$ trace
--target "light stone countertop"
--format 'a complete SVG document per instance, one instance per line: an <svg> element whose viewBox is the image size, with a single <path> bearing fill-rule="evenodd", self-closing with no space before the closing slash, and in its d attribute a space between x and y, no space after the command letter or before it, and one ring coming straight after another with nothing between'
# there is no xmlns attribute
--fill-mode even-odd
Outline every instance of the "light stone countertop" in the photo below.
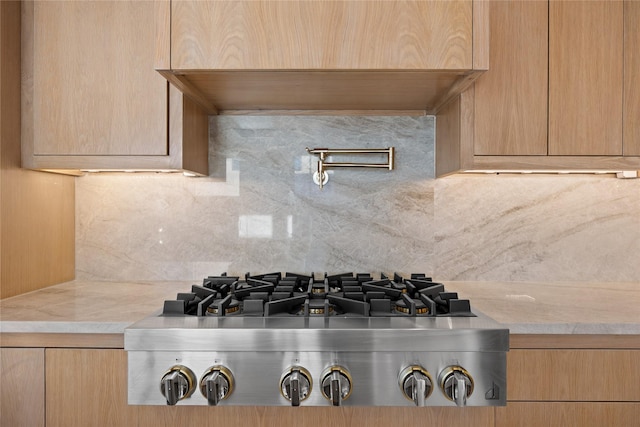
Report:
<svg viewBox="0 0 640 427"><path fill-rule="evenodd" d="M470 298L472 310L476 308L509 328L512 334L640 334L640 283L628 282L587 283L565 282L542 283L538 282L445 282L446 289L458 292L460 298Z"/></svg>
<svg viewBox="0 0 640 427"><path fill-rule="evenodd" d="M515 282L444 282L448 291L458 291L460 298L470 298L472 310L479 310L508 327L513 334L640 334L640 283L569 283L555 282L551 284ZM122 333L127 326L161 309L164 300L174 298L178 292L186 292L195 281L155 282L127 282L71 281L26 294L6 299L0 301L0 333Z"/></svg>
<svg viewBox="0 0 640 427"><path fill-rule="evenodd" d="M123 282L81 281L77 280L63 283L25 294L0 300L0 333L27 333L31 332L46 333L123 333L126 327L162 308L165 299L175 299L177 292L187 292L195 282Z"/></svg>

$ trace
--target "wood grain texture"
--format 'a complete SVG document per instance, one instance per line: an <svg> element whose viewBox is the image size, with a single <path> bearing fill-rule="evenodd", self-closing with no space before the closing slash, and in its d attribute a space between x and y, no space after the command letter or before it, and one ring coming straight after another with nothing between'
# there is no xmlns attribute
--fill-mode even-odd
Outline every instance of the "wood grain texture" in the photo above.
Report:
<svg viewBox="0 0 640 427"><path fill-rule="evenodd" d="M255 1L249 2L227 1L181 1L172 3L172 19L171 68L175 70L194 70L199 69L222 70L246 69L259 70L316 70L325 69L348 70L385 69L472 69L472 1L443 2L439 1L410 0L393 2L313 1Z"/></svg>
<svg viewBox="0 0 640 427"><path fill-rule="evenodd" d="M490 70L482 75L475 83L475 155L547 155L547 97L548 81L547 77L548 57L547 39L548 35L548 6L547 2L531 1L491 1L490 6L491 37L490 54Z"/></svg>
<svg viewBox="0 0 640 427"><path fill-rule="evenodd" d="M44 349L40 348L21 349L7 348L0 348L0 425L15 427L40 427L45 425L45 395L44 378L45 374Z"/></svg>
<svg viewBox="0 0 640 427"><path fill-rule="evenodd" d="M178 125L181 132L180 145L182 149L182 168L192 171L196 171L203 175L208 175L208 162L209 120L208 116L200 106L187 97L180 94L183 102L183 113L178 117L182 119Z"/></svg>
<svg viewBox="0 0 640 427"><path fill-rule="evenodd" d="M33 4L33 53L33 88L34 154L42 155L166 155L167 102L166 81L154 71L155 52L154 2L125 1L117 2L58 2L40 1Z"/></svg>
<svg viewBox="0 0 640 427"><path fill-rule="evenodd" d="M475 81L486 72L482 70L474 70L459 77L454 81L450 87L449 87L438 96L436 101L428 109L427 114L435 114L445 105L450 101L458 96L472 86Z"/></svg>
<svg viewBox="0 0 640 427"><path fill-rule="evenodd" d="M568 402L509 402L506 407L496 408L496 427L511 427L570 426L606 427L619 426L636 426L640 417L640 403L605 403L583 402L578 403Z"/></svg>
<svg viewBox="0 0 640 427"><path fill-rule="evenodd" d="M175 74L170 71L161 71L158 72L164 77L176 88L186 96L198 103L205 112L211 115L215 115L219 114L218 108L202 93L200 88L196 88L187 78L184 74Z"/></svg>
<svg viewBox="0 0 640 427"><path fill-rule="evenodd" d="M570 170L577 171L581 170L590 171L600 170L604 171L637 170L640 168L640 157L604 156L474 156L474 167L478 169L503 170Z"/></svg>
<svg viewBox="0 0 640 427"><path fill-rule="evenodd" d="M127 358L124 350L77 349L47 349L45 354L46 362L46 426L51 427L122 426L133 426L137 425L138 407L127 405Z"/></svg>
<svg viewBox="0 0 640 427"><path fill-rule="evenodd" d="M123 334L108 334L104 333L100 334L68 333L0 333L0 346L5 347L33 347L37 346L44 347L69 348L84 348L88 347L99 348L124 348L124 338Z"/></svg>
<svg viewBox="0 0 640 427"><path fill-rule="evenodd" d="M160 40L153 50L156 35L163 23L168 26L169 2L133 2L51 2L25 3L24 23L25 27L23 80L25 101L23 105L23 166L34 169L62 171L67 170L186 170L199 174L206 174L208 167L191 170L184 168L181 141L169 141L169 84L154 68L154 63L168 65L168 40L163 53ZM75 23L75 33L88 33L87 40L91 47L85 49L81 43L71 44L71 53L80 49L96 52L85 59L69 59L70 54L58 52L49 57L39 58L34 55L41 47L37 35L43 32L37 19L36 12L39 8L52 9L54 15L41 17L48 32L69 36L70 30L50 29L51 25L69 17L85 18L101 31L94 31L85 24ZM53 94L60 90L81 100L69 105L42 121L38 103L47 102L38 90L38 70L44 80L52 77L39 68L45 60L56 64L53 70L78 71L68 69L81 65L100 70L81 79L79 84L75 81L63 81L60 87L53 88ZM72 114L65 109L84 110L80 116L64 117L68 130L59 125L59 114ZM58 141L66 141L59 132L68 132L72 141L58 146ZM113 42L101 49L102 33L109 34L106 40ZM199 151L208 146L208 139L200 142ZM50 143L54 148L44 150L37 148ZM59 37L48 42L56 44L66 39ZM127 49L119 50L121 44L127 45ZM150 24L156 20L156 27Z"/></svg>
<svg viewBox="0 0 640 427"><path fill-rule="evenodd" d="M442 108L436 118L435 153L435 176L440 177L460 170L460 96Z"/></svg>
<svg viewBox="0 0 640 427"><path fill-rule="evenodd" d="M413 110L436 114L439 109L472 84L488 64L488 8L481 2L468 0L449 2L421 0L391 1L259 1L251 2L219 1L215 2L183 1L172 3L171 38L171 73L165 72L165 77L197 102L210 114L232 110L250 111L271 110L302 111Z"/></svg>
<svg viewBox="0 0 640 427"><path fill-rule="evenodd" d="M170 69L171 23L171 6L169 0L155 0L154 4L155 41L155 59L154 66L156 70L165 70Z"/></svg>
<svg viewBox="0 0 640 427"><path fill-rule="evenodd" d="M384 427L396 425L416 426L421 425L451 425L463 427L468 426L478 427L494 425L494 408L468 408L462 409L451 407L416 408L412 407L343 407L339 408L325 407L218 407L214 411L206 407L140 407L138 427L168 427L176 425L223 425L232 426L247 425L263 427L318 427L323 426L346 427L357 426Z"/></svg>
<svg viewBox="0 0 640 427"><path fill-rule="evenodd" d="M507 382L509 401L618 401L631 401L640 402L640 366L640 351L636 350L510 350L507 355Z"/></svg>
<svg viewBox="0 0 640 427"><path fill-rule="evenodd" d="M475 126L474 128L475 116L475 111L474 107L475 97L475 85L472 86L460 95L461 102L460 121L460 168L463 170L468 170L473 164L474 142Z"/></svg>
<svg viewBox="0 0 640 427"><path fill-rule="evenodd" d="M21 148L21 127L20 60L21 30L20 25L21 2L3 1L0 5L0 64L0 159L0 299L39 289L54 284L73 279L75 272L75 191L73 178L24 170L20 168Z"/></svg>
<svg viewBox="0 0 640 427"><path fill-rule="evenodd" d="M490 9L489 2L484 0L474 0L473 5L473 70L488 70L490 66Z"/></svg>
<svg viewBox="0 0 640 427"><path fill-rule="evenodd" d="M623 135L623 155L628 156L640 156L640 2L636 1L624 1L624 8L625 21L624 30L624 56L625 60L624 79L624 99L623 122L624 126Z"/></svg>
<svg viewBox="0 0 640 427"><path fill-rule="evenodd" d="M436 142L435 173L436 177L440 177L463 170L471 169L474 165L473 147L474 135L474 109L475 87L471 87L459 95L458 99L444 107L436 117Z"/></svg>
<svg viewBox="0 0 640 427"><path fill-rule="evenodd" d="M549 7L549 155L622 155L623 26L623 3L618 1L551 1Z"/></svg>
<svg viewBox="0 0 640 427"><path fill-rule="evenodd" d="M564 335L510 334L510 348L513 349L640 349L640 336L634 335L584 335L580 334Z"/></svg>
<svg viewBox="0 0 640 427"><path fill-rule="evenodd" d="M75 189L72 177L22 170L15 165L10 168L3 168L2 173L2 262L0 297L4 298L39 289L51 285L71 280L75 277ZM13 159L19 160L18 148Z"/></svg>
<svg viewBox="0 0 640 427"><path fill-rule="evenodd" d="M382 71L376 72L354 71L234 71L218 71L205 73L193 73L181 76L201 91L223 114L225 110L368 110L425 110L436 104L461 75L452 73L412 71Z"/></svg>

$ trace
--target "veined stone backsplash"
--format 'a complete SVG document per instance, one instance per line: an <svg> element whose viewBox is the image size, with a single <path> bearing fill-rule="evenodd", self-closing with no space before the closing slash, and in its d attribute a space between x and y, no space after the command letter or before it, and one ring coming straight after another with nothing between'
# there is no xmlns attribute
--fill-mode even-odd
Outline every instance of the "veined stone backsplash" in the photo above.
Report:
<svg viewBox="0 0 640 427"><path fill-rule="evenodd" d="M621 180L600 176L458 175L434 180L434 117L215 116L210 119L210 177L190 178L175 174L92 174L76 179L77 278L113 280L199 280L210 274L264 273L273 271L316 272L426 273L437 280L524 281L640 281L640 180ZM322 191L312 181L316 158L307 154L304 147L355 148L382 148L396 146L396 170L341 169L330 172L330 180ZM370 157L353 157L353 161L370 161Z"/></svg>

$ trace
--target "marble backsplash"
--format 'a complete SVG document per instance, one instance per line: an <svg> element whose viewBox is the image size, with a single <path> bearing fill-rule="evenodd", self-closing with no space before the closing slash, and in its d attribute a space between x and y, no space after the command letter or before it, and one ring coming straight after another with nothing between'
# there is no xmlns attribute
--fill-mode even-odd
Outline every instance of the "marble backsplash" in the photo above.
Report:
<svg viewBox="0 0 640 427"><path fill-rule="evenodd" d="M434 117L219 116L210 118L210 177L190 178L175 174L92 174L76 179L76 272L79 279L122 280L199 280L208 274L283 271L308 272L424 272L438 280L523 281L640 281L640 180L621 180L605 176L581 175L457 175L434 180ZM336 169L322 191L311 181L316 158L307 154L304 147L357 148L396 147L396 170Z"/></svg>

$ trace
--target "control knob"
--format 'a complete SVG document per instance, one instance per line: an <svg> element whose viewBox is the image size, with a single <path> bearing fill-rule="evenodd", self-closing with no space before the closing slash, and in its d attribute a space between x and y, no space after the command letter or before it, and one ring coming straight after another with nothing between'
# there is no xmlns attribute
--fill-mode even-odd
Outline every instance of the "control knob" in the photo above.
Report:
<svg viewBox="0 0 640 427"><path fill-rule="evenodd" d="M280 383L280 389L282 396L291 402L292 406L299 406L301 402L308 398L312 389L312 378L310 373L305 368L298 366L292 366L286 371L282 375Z"/></svg>
<svg viewBox="0 0 640 427"><path fill-rule="evenodd" d="M402 370L399 375L398 380L400 388L404 396L408 399L414 402L415 406L424 406L426 400L432 392L433 385L431 377L426 369L418 365L411 365Z"/></svg>
<svg viewBox="0 0 640 427"><path fill-rule="evenodd" d="M200 380L200 390L204 397L206 397L209 405L216 406L220 401L225 399L232 393L234 385L234 379L230 370L224 366L220 365L215 365L208 369Z"/></svg>
<svg viewBox="0 0 640 427"><path fill-rule="evenodd" d="M342 401L348 399L352 391L352 379L348 370L341 366L335 365L328 368L323 372L322 377L321 391L323 396L331 402L333 406L340 406Z"/></svg>
<svg viewBox="0 0 640 427"><path fill-rule="evenodd" d="M455 402L457 406L466 406L467 399L472 394L474 386L473 380L469 373L463 368L459 366L449 366L442 371L439 376L439 380L440 386L443 392L448 399Z"/></svg>
<svg viewBox="0 0 640 427"><path fill-rule="evenodd" d="M175 365L168 370L161 379L160 387L163 395L166 399L168 405L174 405L179 401L190 396L195 391L196 378L193 372L187 367L180 365Z"/></svg>

